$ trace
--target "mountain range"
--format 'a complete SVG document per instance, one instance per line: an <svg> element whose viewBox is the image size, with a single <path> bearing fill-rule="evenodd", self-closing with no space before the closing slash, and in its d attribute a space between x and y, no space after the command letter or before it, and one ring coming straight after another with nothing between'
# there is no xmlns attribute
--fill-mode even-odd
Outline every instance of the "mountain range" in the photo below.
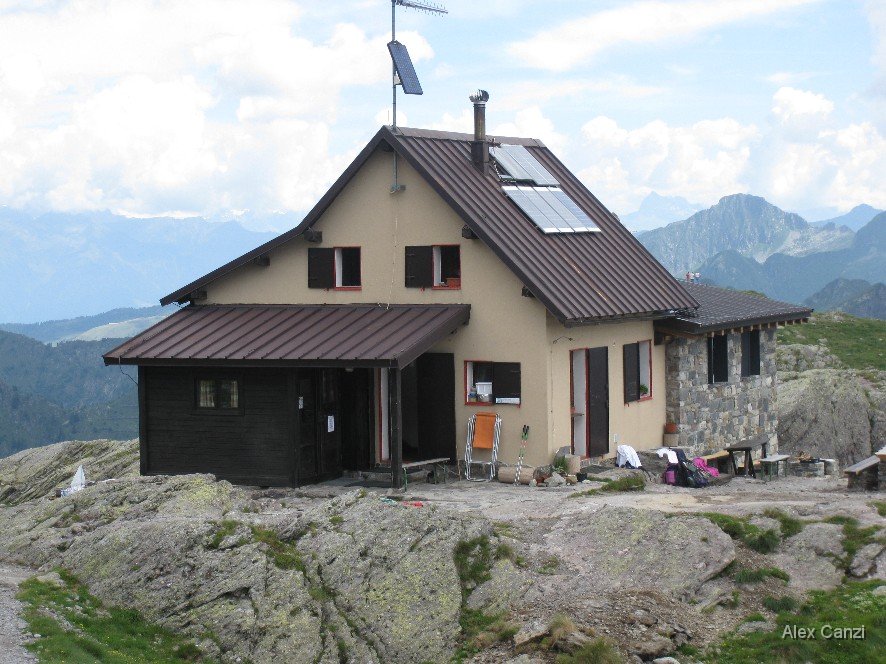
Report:
<svg viewBox="0 0 886 664"><path fill-rule="evenodd" d="M886 276L886 213L880 213L854 235L847 247L803 255L771 254L762 263L735 250L723 251L706 260L698 269L703 278L722 286L758 290L773 298L794 302L800 302L813 295L835 279L861 279L873 283L884 281Z"/></svg>
<svg viewBox="0 0 886 664"><path fill-rule="evenodd" d="M19 323L73 317L124 307L155 305L160 297L250 249L270 240L276 234L248 230L236 222L212 222L198 218L179 219L165 218L133 219L104 212L76 214L52 213L36 216L6 207L0 208L0 322Z"/></svg>
<svg viewBox="0 0 886 664"><path fill-rule="evenodd" d="M845 214L832 218L820 221L812 222L816 226L825 226L829 224L833 224L837 226L845 226L854 231L858 230L868 223L872 219L883 211L866 204L862 204L853 208Z"/></svg>
<svg viewBox="0 0 886 664"><path fill-rule="evenodd" d="M723 252L733 252L756 261L764 261L774 254L800 256L845 248L852 243L854 233L849 227L832 224L815 227L797 214L784 211L760 197L743 194L722 197L716 205L696 213L684 220L638 234L638 238L671 273L679 276L689 271L699 271L705 262Z"/></svg>
<svg viewBox="0 0 886 664"><path fill-rule="evenodd" d="M822 290L805 300L804 304L821 311L840 311L860 317L886 320L886 283L873 283L860 279L848 279L838 278L826 285Z"/></svg>

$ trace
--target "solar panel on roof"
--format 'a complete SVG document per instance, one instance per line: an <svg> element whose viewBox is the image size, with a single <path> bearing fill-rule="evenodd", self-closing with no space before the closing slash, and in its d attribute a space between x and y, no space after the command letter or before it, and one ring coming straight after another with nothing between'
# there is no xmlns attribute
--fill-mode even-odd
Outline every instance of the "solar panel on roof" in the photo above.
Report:
<svg viewBox="0 0 886 664"><path fill-rule="evenodd" d="M423 95L423 92L412 62L405 45L395 40L388 43L388 48L397 74L405 94Z"/></svg>
<svg viewBox="0 0 886 664"><path fill-rule="evenodd" d="M492 148L492 155L509 176L517 181L526 181L541 185L557 186L559 183L547 169L522 145L503 144Z"/></svg>
<svg viewBox="0 0 886 664"><path fill-rule="evenodd" d="M567 233L600 232L600 230L588 216L560 188L513 185L503 187L504 191L533 222L546 234Z"/></svg>

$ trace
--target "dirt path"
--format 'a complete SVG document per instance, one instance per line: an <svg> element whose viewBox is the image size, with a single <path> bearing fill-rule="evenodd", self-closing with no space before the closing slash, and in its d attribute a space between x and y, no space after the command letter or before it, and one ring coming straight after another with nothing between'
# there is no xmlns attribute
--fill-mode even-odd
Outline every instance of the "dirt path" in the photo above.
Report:
<svg viewBox="0 0 886 664"><path fill-rule="evenodd" d="M24 638L23 634L27 626L20 616L21 605L15 597L20 583L34 574L26 568L0 563L0 664L31 664L37 662L37 658L23 647Z"/></svg>

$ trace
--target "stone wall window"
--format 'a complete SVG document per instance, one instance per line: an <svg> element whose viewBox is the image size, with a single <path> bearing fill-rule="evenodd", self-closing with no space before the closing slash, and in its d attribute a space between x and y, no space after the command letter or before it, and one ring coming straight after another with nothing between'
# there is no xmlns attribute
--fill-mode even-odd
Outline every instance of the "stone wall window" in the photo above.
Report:
<svg viewBox="0 0 886 664"><path fill-rule="evenodd" d="M728 381L728 335L717 335L707 338L707 345L708 383L711 384Z"/></svg>
<svg viewBox="0 0 886 664"><path fill-rule="evenodd" d="M760 352L760 332L757 330L747 332L743 332L741 336L741 348L742 352L741 361L741 377L759 376L761 367Z"/></svg>

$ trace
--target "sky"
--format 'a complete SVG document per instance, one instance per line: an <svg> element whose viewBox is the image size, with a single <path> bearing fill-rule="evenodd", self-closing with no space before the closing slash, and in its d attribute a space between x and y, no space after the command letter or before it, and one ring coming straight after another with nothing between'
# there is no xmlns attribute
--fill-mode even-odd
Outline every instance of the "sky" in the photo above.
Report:
<svg viewBox="0 0 886 664"><path fill-rule="evenodd" d="M725 194L752 193L813 220L833 216L862 203L886 209L886 0L642 0L614 1L445 0L445 17L399 8L396 37L408 47L426 94L398 97L399 125L471 132L470 91L488 89L487 122L491 133L541 138L612 211L632 213L650 191L709 207ZM107 210L128 216L197 215L215 219L238 217L251 227L280 231L310 208L383 123L390 124L390 0L315 1L249 0L0 1L0 205L38 212Z"/></svg>

